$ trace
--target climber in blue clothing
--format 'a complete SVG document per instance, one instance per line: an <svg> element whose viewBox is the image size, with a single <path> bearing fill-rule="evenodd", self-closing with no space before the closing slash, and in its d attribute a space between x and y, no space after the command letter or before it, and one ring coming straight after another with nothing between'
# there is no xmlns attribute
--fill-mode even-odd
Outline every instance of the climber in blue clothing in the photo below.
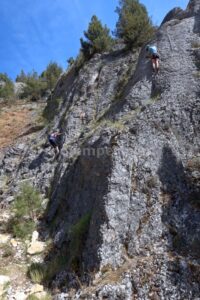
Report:
<svg viewBox="0 0 200 300"><path fill-rule="evenodd" d="M158 73L159 69L159 57L158 53L157 48L155 45L149 46L151 45L147 45L146 48L146 52L148 53L146 57L151 59L152 63L153 70L157 73Z"/></svg>
<svg viewBox="0 0 200 300"><path fill-rule="evenodd" d="M57 132L53 132L49 134L48 138L49 142L54 149L55 154L56 158L58 156L60 152L59 147L59 143L58 139L59 139L58 137L63 134L58 132Z"/></svg>

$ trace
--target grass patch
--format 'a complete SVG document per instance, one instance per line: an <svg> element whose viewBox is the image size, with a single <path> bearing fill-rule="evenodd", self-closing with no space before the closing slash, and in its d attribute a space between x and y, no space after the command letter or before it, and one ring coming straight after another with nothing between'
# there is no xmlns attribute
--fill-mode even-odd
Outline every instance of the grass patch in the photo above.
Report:
<svg viewBox="0 0 200 300"><path fill-rule="evenodd" d="M200 42L194 41L191 43L191 47L196 49L199 48L200 48Z"/></svg>
<svg viewBox="0 0 200 300"><path fill-rule="evenodd" d="M102 275L103 275L111 271L113 271L113 269L111 265L109 264L105 265L101 268L101 271Z"/></svg>
<svg viewBox="0 0 200 300"><path fill-rule="evenodd" d="M21 187L19 193L14 200L12 208L13 216L9 221L7 227L7 231L12 233L15 237L23 239L26 239L30 237L32 233L36 228L36 225L37 219L41 213L42 209L42 199L39 192L33 187L29 184L28 183L24 183Z"/></svg>
<svg viewBox="0 0 200 300"><path fill-rule="evenodd" d="M159 92L157 93L149 99L148 103L146 104L152 104L160 100L161 99L161 95Z"/></svg>
<svg viewBox="0 0 200 300"><path fill-rule="evenodd" d="M30 295L25 299L28 300L39 300L39 298L33 294L31 295Z"/></svg>
<svg viewBox="0 0 200 300"><path fill-rule="evenodd" d="M37 297L36 295L32 294L30 295L25 299L28 300L52 300L52 296L49 294L45 294L47 295Z"/></svg>
<svg viewBox="0 0 200 300"><path fill-rule="evenodd" d="M29 267L27 272L27 276L31 279L33 283L37 283L39 284L43 282L45 277L45 267L40 263L32 263Z"/></svg>
<svg viewBox="0 0 200 300"><path fill-rule="evenodd" d="M197 71L193 73L193 77L199 79L200 79L200 71Z"/></svg>
<svg viewBox="0 0 200 300"><path fill-rule="evenodd" d="M14 236L18 238L23 239L30 237L32 233L35 229L36 227L34 222L30 220L25 222L19 223L19 220L16 218L13 219L12 228L12 232Z"/></svg>
<svg viewBox="0 0 200 300"><path fill-rule="evenodd" d="M32 263L29 267L27 272L27 276L31 279L33 283L46 284L47 284L52 281L52 280L62 269L66 267L67 261L67 260L66 256L62 255L58 254L60 255L55 255L52 260L44 263Z"/></svg>
<svg viewBox="0 0 200 300"><path fill-rule="evenodd" d="M71 267L75 272L79 270L81 265L81 255L83 248L84 247L86 238L90 223L91 217L91 213L87 213L74 225L72 226L70 236L71 244L70 242L69 250L70 256L69 263Z"/></svg>
<svg viewBox="0 0 200 300"><path fill-rule="evenodd" d="M45 276L44 278L45 282L50 282L55 276L58 273L63 269L66 267L67 260L66 256L58 254L58 255L53 258L53 260L48 263L45 269Z"/></svg>
<svg viewBox="0 0 200 300"><path fill-rule="evenodd" d="M118 130L122 130L120 131L124 130L125 126L122 120L110 121L112 120L105 120L105 125L108 127L113 128Z"/></svg>

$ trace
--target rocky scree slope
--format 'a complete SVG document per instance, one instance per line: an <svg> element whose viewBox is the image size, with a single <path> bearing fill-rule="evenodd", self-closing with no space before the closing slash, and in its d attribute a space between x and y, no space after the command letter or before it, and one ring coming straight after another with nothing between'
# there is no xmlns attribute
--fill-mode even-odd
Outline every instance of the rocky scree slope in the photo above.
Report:
<svg viewBox="0 0 200 300"><path fill-rule="evenodd" d="M99 271L98 276L109 274L113 272L115 280L110 279L104 284L97 280L99 286L89 290L81 291L77 298L94 299L162 299L198 299L200 291L199 281L200 259L200 232L199 228L200 214L200 154L199 150L200 76L200 1L190 1L186 11L176 10L168 14L152 42L157 45L161 58L161 69L156 77L152 72L150 62L145 59L145 50L142 49L138 58L138 53L128 53L120 49L110 54L95 55L77 74L73 67L61 77L54 92L53 99L48 103L45 113L51 120L51 129L60 129L63 133L61 154L58 160L53 160L52 152L45 146L47 129L43 129L29 144L18 143L1 155L1 178L8 177L7 186L1 185L1 204L5 205L12 200L21 182L28 179L45 194L51 196L45 218L50 230L42 233L41 238L53 237L54 245L47 258L53 257L57 252L69 256L67 263L69 271L71 266L80 275ZM54 286L67 281L68 286L73 285L70 275L66 270L59 273L53 282ZM74 246L73 227L82 224L83 219L87 221L78 238L81 242L78 247ZM116 272L126 265L121 273Z"/></svg>

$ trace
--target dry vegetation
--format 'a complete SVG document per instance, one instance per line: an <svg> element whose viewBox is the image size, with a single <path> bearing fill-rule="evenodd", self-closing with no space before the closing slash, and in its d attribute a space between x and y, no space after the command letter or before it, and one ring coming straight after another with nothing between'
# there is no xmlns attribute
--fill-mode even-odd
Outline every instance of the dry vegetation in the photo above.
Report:
<svg viewBox="0 0 200 300"><path fill-rule="evenodd" d="M19 137L26 133L31 127L36 125L36 118L33 114L33 110L36 110L35 106L34 109L31 104L24 104L15 102L15 104L10 106L8 106L0 107L0 149L1 149L10 145Z"/></svg>

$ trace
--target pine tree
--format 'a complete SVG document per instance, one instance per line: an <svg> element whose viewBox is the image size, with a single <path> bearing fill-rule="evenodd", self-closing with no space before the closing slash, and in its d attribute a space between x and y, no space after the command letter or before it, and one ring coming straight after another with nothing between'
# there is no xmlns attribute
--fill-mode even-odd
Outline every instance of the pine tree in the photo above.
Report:
<svg viewBox="0 0 200 300"><path fill-rule="evenodd" d="M20 74L18 76L17 74L16 81L17 82L21 82L25 83L27 79L27 77L24 71L25 70L21 70Z"/></svg>
<svg viewBox="0 0 200 300"><path fill-rule="evenodd" d="M8 74L2 73L0 73L0 98L4 99L5 100L10 100L14 95L14 87L13 83L7 75Z"/></svg>
<svg viewBox="0 0 200 300"><path fill-rule="evenodd" d="M84 32L85 40L81 38L81 50L86 58L89 59L93 54L97 53L101 53L105 51L107 51L111 48L113 40L109 34L109 30L107 26L103 26L100 20L94 15L91 19L90 24L89 22L88 30Z"/></svg>
<svg viewBox="0 0 200 300"><path fill-rule="evenodd" d="M63 70L62 69L56 62L50 62L47 67L45 71L41 74L41 79L42 77L47 84L47 88L51 90L54 88L57 81L59 77Z"/></svg>
<svg viewBox="0 0 200 300"><path fill-rule="evenodd" d="M46 89L46 82L42 81L42 80L35 70L27 74L25 79L24 82L26 85L23 90L22 95L21 93L21 98L28 98L31 100L35 101L39 100L44 93Z"/></svg>
<svg viewBox="0 0 200 300"><path fill-rule="evenodd" d="M115 31L116 36L123 39L128 48L139 47L143 45L147 41L151 38L154 32L154 28L151 20L148 15L147 11L144 5L140 4L139 0L120 0L119 5L116 10L119 16L118 21L116 25L116 33Z"/></svg>

